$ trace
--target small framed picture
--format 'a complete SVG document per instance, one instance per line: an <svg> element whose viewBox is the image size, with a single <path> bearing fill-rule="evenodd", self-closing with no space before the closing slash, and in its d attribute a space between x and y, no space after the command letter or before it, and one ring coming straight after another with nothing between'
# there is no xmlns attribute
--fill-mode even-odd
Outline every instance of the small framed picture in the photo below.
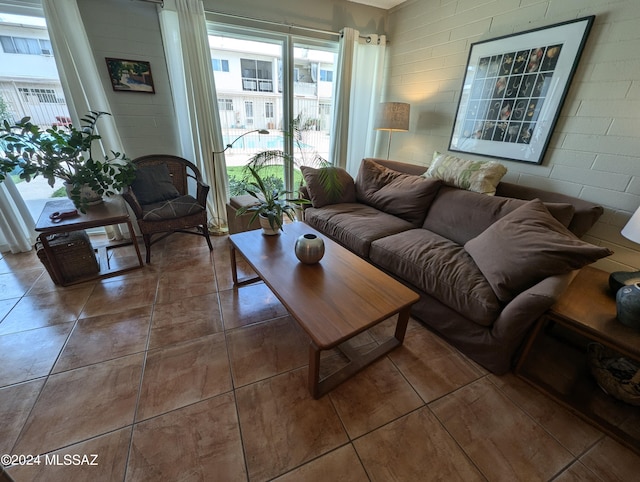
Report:
<svg viewBox="0 0 640 482"><path fill-rule="evenodd" d="M109 58L105 58L112 86L114 91L125 92L155 93L154 85L151 70L150 63L146 61L140 61Z"/></svg>
<svg viewBox="0 0 640 482"><path fill-rule="evenodd" d="M449 150L537 164L541 164L594 18L590 16L528 31L484 41L472 43L450 143Z"/></svg>

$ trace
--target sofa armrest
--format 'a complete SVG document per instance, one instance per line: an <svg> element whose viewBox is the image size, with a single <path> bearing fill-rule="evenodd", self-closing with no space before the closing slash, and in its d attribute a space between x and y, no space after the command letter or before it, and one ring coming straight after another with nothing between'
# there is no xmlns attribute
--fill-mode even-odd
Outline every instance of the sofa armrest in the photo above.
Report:
<svg viewBox="0 0 640 482"><path fill-rule="evenodd" d="M513 362L512 357L522 343L534 324L559 298L579 272L573 271L565 274L548 277L515 297L502 311L494 323L491 332L492 338L499 340L498 348L502 353L503 362L499 366L491 367L491 370L498 374L505 373L511 368ZM500 358L496 352L494 358Z"/></svg>

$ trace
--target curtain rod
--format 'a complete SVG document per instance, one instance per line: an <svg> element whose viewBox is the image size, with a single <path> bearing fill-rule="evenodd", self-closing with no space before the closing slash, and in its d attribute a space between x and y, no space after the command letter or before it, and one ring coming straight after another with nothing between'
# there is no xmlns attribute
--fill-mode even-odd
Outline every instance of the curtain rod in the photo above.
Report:
<svg viewBox="0 0 640 482"><path fill-rule="evenodd" d="M244 20L272 25L276 25L282 27L286 27L290 29L296 29L319 33L327 35L338 36L340 35L340 33L331 31L306 27L298 26L297 25L284 23L266 20L245 16L234 14L229 14L220 12L209 11L207 12L216 15L223 16L237 19Z"/></svg>
<svg viewBox="0 0 640 482"><path fill-rule="evenodd" d="M342 32L336 32L325 30L306 27L300 26L293 24L289 24L265 20L255 18L251 17L234 14L230 14L218 12L208 11L210 14L228 17L238 19L261 23L283 27L286 27L290 29L296 29L313 32L334 36L338 36L342 37ZM360 35L359 37L363 39L367 39L367 41L371 41L370 35Z"/></svg>

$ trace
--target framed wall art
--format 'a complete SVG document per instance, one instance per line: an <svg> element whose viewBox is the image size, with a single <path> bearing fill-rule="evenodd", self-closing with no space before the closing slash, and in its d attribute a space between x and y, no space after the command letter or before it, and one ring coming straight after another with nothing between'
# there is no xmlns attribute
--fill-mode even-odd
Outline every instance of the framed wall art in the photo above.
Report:
<svg viewBox="0 0 640 482"><path fill-rule="evenodd" d="M155 93L154 85L149 62L109 58L105 58L112 86L114 91L150 93Z"/></svg>
<svg viewBox="0 0 640 482"><path fill-rule="evenodd" d="M591 16L515 34L473 43L470 49L465 75L450 142L449 150L531 163L541 163L595 16Z"/></svg>

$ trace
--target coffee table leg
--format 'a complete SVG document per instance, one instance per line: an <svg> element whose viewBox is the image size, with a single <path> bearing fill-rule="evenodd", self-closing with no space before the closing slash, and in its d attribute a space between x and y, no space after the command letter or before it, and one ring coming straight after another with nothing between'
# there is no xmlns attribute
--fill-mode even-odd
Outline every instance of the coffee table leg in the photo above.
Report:
<svg viewBox="0 0 640 482"><path fill-rule="evenodd" d="M230 246L230 257L232 274L233 284L236 285L238 284L237 268L236 259L236 251L235 247L232 243Z"/></svg>
<svg viewBox="0 0 640 482"><path fill-rule="evenodd" d="M395 333L395 337L401 344L404 340L410 316L410 307L407 307L399 312L396 327Z"/></svg>
<svg viewBox="0 0 640 482"><path fill-rule="evenodd" d="M308 386L311 396L316 399L328 392L376 360L402 344L404 340L410 316L410 306L403 309L399 312L394 336L390 337L380 345L366 353L362 354L347 345L343 345L336 347L350 360L347 365L321 380L320 377L320 355L321 351L312 341L309 346L309 359Z"/></svg>
<svg viewBox="0 0 640 482"><path fill-rule="evenodd" d="M309 364L308 381L309 389L311 396L315 399L319 398L320 394L319 382L320 382L319 376L320 362L320 350L311 342L309 346Z"/></svg>

